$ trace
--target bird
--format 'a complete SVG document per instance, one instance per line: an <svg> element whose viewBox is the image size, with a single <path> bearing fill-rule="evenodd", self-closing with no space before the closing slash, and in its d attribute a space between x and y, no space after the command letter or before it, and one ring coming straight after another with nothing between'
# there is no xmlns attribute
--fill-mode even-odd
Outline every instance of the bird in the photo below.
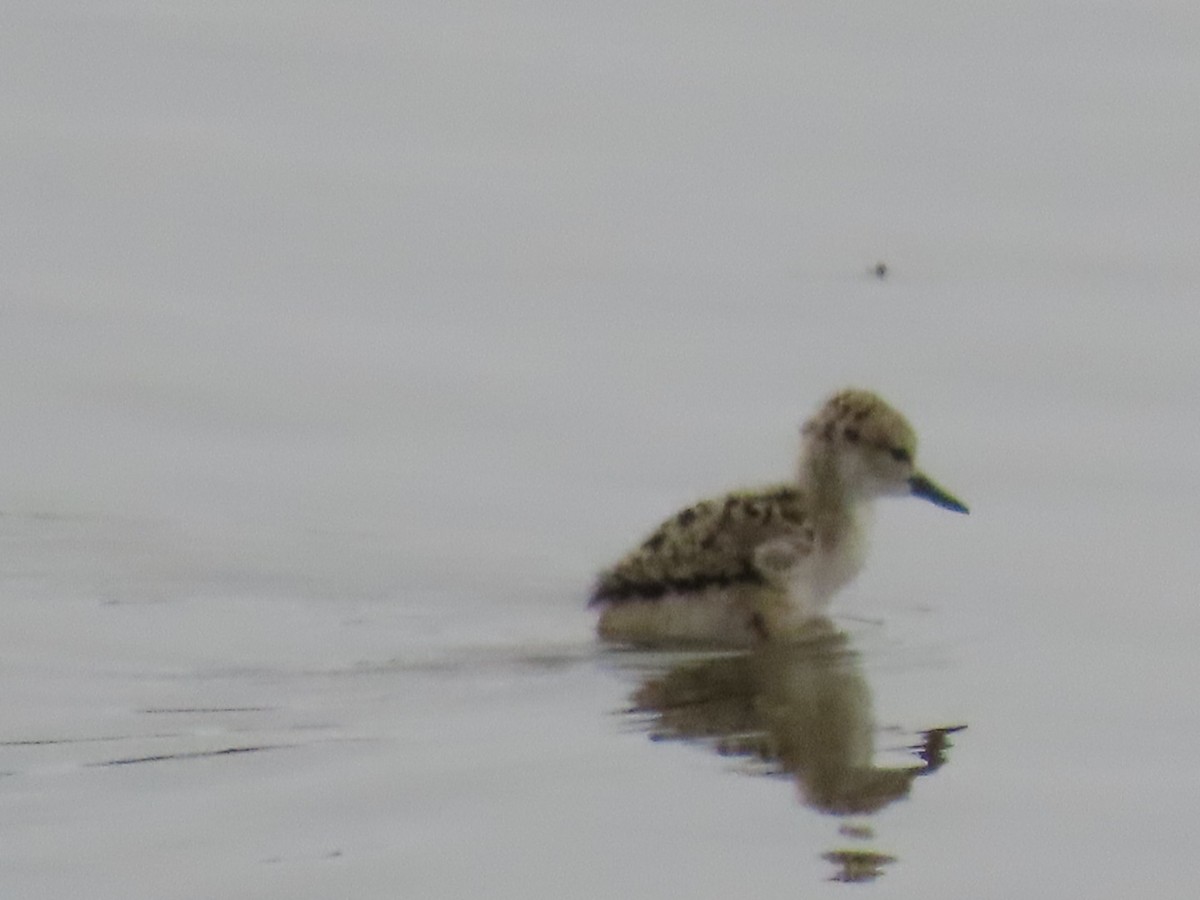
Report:
<svg viewBox="0 0 1200 900"><path fill-rule="evenodd" d="M874 499L886 496L914 496L963 515L969 508L915 467L917 435L905 417L872 391L849 387L832 394L802 426L799 459L792 480L706 499L683 509L660 524L639 545L597 576L588 606L599 612L597 631L602 639L639 645L686 641L743 647L790 640L803 633L805 624L822 617L834 594L855 577L864 565L866 528Z"/></svg>

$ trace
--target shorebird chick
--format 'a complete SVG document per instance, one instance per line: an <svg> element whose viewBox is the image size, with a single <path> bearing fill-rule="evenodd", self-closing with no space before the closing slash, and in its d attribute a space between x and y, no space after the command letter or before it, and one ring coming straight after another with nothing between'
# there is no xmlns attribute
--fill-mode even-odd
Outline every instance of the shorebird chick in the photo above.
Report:
<svg viewBox="0 0 1200 900"><path fill-rule="evenodd" d="M834 594L861 570L865 553L865 518L872 500L881 496L913 495L955 512L968 513L967 507L915 468L916 435L905 418L872 392L848 389L831 396L802 428L802 446L795 480L757 490L738 491L685 508L653 530L643 543L599 576L589 605L600 610L598 633L605 638L632 642L699 641L745 646L795 635L806 622L822 614Z"/></svg>

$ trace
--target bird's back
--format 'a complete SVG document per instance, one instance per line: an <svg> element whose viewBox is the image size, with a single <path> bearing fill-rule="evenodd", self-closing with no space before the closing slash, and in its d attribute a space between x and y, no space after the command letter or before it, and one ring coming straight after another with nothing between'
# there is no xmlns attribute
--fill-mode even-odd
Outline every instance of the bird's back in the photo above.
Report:
<svg viewBox="0 0 1200 900"><path fill-rule="evenodd" d="M735 492L687 507L661 524L640 545L598 577L591 605L656 599L666 595L686 595L712 588L763 583L764 576L755 563L754 550L766 541L810 525L804 492L793 485L777 485L758 490Z"/></svg>

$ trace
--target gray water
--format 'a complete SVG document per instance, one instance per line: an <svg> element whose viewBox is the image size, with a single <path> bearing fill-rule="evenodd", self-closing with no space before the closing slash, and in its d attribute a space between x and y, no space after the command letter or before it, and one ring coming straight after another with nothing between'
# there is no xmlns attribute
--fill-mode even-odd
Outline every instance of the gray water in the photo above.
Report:
<svg viewBox="0 0 1200 900"><path fill-rule="evenodd" d="M1197 606L1198 263L1200 12L1172 4L1018 4L950 10L931 4L661 5L60 2L17 4L0 36L0 247L0 723L0 887L8 897L779 897L867 890L897 897L1191 896L1196 882ZM592 576L683 503L789 472L800 422L831 391L847 383L878 389L917 425L922 466L972 507L967 519L904 500L880 504L867 571L837 599L822 637L790 651L735 654L631 651L596 643L585 603Z"/></svg>

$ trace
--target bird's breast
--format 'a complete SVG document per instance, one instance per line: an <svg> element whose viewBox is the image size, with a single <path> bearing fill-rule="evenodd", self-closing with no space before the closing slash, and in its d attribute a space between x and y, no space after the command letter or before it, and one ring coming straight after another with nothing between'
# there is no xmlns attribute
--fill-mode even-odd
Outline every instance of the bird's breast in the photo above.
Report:
<svg viewBox="0 0 1200 900"><path fill-rule="evenodd" d="M825 601L856 577L863 567L866 554L866 534L861 522L854 520L833 540L823 539L818 544L810 575L813 593L818 602Z"/></svg>

